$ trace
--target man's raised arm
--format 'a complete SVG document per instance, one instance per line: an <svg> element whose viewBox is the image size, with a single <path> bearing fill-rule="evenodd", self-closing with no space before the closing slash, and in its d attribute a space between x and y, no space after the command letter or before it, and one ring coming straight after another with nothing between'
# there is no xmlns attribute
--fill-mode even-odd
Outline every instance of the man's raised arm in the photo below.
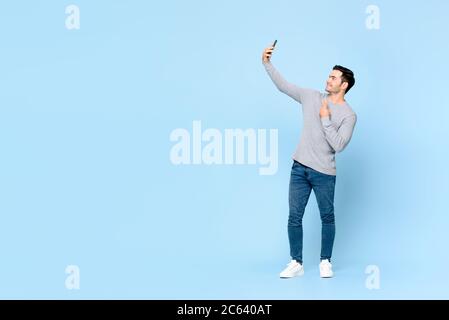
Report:
<svg viewBox="0 0 449 320"><path fill-rule="evenodd" d="M268 74L278 89L280 91L286 94L295 100L302 104L304 99L304 96L311 93L312 90L299 87L285 80L282 76L271 63L270 58L275 47L271 46L266 48L263 52L262 57L262 62Z"/></svg>

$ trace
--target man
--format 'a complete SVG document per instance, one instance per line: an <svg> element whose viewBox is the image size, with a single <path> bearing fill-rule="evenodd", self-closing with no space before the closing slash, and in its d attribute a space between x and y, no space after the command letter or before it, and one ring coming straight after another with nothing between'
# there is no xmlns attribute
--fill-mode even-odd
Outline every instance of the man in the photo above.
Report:
<svg viewBox="0 0 449 320"><path fill-rule="evenodd" d="M321 247L321 257L319 267L321 278L329 278L333 276L331 260L335 234L334 203L334 195L336 179L336 171L335 154L342 151L347 145L351 139L357 118L356 114L345 100L345 95L353 86L355 82L353 71L341 66L335 66L328 77L324 94L315 90L302 88L286 81L270 62L274 46L270 46L263 51L262 62L268 74L278 89L300 103L302 107L304 123L300 140L294 154L289 187L289 204L288 235L292 260L280 274L280 278L290 278L304 274L302 250L303 250L303 236L302 219L312 188L318 204L322 224Z"/></svg>

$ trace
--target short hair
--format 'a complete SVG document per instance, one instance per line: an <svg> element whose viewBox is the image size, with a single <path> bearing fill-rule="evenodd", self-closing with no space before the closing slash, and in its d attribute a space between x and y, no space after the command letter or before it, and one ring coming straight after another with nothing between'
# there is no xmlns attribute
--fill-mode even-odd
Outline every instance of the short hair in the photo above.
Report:
<svg viewBox="0 0 449 320"><path fill-rule="evenodd" d="M339 65L335 65L333 68L333 70L337 70L342 72L342 77L341 75L342 80L342 84L343 82L347 82L348 83L348 87L346 89L345 93L349 92L350 89L354 86L355 82L354 73L349 69Z"/></svg>

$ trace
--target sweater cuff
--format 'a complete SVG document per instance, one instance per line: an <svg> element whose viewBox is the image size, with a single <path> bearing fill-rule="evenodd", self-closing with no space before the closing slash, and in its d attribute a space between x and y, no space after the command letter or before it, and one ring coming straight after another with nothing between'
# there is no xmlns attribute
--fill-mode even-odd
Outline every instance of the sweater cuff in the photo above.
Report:
<svg viewBox="0 0 449 320"><path fill-rule="evenodd" d="M328 116L326 117L322 117L321 120L322 125L327 127L328 126L329 126L333 123L330 121L330 117Z"/></svg>

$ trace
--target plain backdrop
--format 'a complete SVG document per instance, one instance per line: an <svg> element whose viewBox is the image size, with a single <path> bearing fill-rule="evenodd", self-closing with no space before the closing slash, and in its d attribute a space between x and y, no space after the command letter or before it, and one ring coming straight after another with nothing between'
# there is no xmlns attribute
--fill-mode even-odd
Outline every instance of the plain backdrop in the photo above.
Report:
<svg viewBox="0 0 449 320"><path fill-rule="evenodd" d="M0 256L0 298L114 299L392 299L449 299L448 258L449 131L447 90L449 45L446 39L449 2L434 0L423 3L404 1L159 1L17 1L1 4L0 17ZM315 197L312 192L304 219L304 248L305 276L285 281L277 276L290 260L287 235L288 185L293 153L303 125L300 105L276 90L261 64L261 52L277 38L278 42L272 61L285 78L298 85L323 90L326 77L336 63L353 69L357 83L346 98L359 118L349 146L338 156L335 204L337 229L333 259L335 279L319 279L320 221ZM177 128L192 130L192 121L201 120L203 128L279 129L279 169L276 175L260 176L257 165L173 165L170 160L170 133ZM66 30L66 5L75 4L80 8L80 30ZM80 290L66 289L66 266L80 267ZM368 290L365 269L372 264L380 269L380 289ZM380 30L367 29L368 5L377 5L380 10Z"/></svg>

